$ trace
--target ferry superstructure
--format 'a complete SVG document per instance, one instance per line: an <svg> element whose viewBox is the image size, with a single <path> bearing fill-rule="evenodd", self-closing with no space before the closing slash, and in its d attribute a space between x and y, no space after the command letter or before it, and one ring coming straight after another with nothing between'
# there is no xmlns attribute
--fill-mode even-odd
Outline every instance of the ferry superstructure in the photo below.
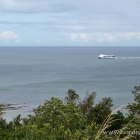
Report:
<svg viewBox="0 0 140 140"><path fill-rule="evenodd" d="M115 55L109 55L105 54L101 54L97 57L100 59L115 59Z"/></svg>

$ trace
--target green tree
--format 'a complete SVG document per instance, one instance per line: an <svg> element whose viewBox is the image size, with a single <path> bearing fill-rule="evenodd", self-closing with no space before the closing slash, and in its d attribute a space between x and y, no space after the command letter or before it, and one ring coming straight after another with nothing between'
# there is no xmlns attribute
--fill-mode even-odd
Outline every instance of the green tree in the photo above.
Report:
<svg viewBox="0 0 140 140"><path fill-rule="evenodd" d="M2 104L0 104L0 115L2 115L4 113L3 110L4 105Z"/></svg>
<svg viewBox="0 0 140 140"><path fill-rule="evenodd" d="M136 117L137 115L137 117L140 116L140 86L135 86L134 89L136 90L132 91L132 92L134 96L134 99L135 103L129 103L127 106L128 112L129 110L129 115Z"/></svg>
<svg viewBox="0 0 140 140"><path fill-rule="evenodd" d="M112 117L113 123L112 121L111 125L107 130L109 131L118 130L122 128L126 123L125 117L123 113L121 111L117 111L117 113L113 114Z"/></svg>
<svg viewBox="0 0 140 140"><path fill-rule="evenodd" d="M35 115L30 115L27 119L23 119L24 122L22 127L17 127L15 131L16 131L16 136L15 134L14 138L21 139L21 136L23 140L28 138L31 139L31 137L35 140L46 140L46 139L50 140L57 139L57 140L66 139L66 140L70 138L73 139L78 139L81 137L86 137L85 133L84 131L86 127L85 123L86 121L79 108L76 104L75 102L70 102L64 103L61 99L57 98L51 98L51 100L46 100L44 104L45 105L40 105L38 108L34 109L34 111ZM19 125L18 122L17 125Z"/></svg>
<svg viewBox="0 0 140 140"><path fill-rule="evenodd" d="M1 116L0 119L0 140L8 140L9 139L11 134L11 130L5 119L4 120Z"/></svg>
<svg viewBox="0 0 140 140"><path fill-rule="evenodd" d="M93 92L90 94L87 93L85 98L82 100L84 101L80 101L79 104L78 104L81 110L87 121L87 123L91 123L90 116L92 108L93 110L94 100L96 96L96 94L97 93Z"/></svg>
<svg viewBox="0 0 140 140"><path fill-rule="evenodd" d="M98 101L100 102L94 106L90 112L90 120L91 120L97 123L98 124L102 124L106 118L111 112L112 111L111 108L113 106L112 101L113 100L109 97L104 97L106 98L102 98L102 101Z"/></svg>
<svg viewBox="0 0 140 140"><path fill-rule="evenodd" d="M75 90L71 89L69 89L67 93L67 96L65 98L66 101L69 102L67 101L74 102L79 100L79 96L76 92Z"/></svg>
<svg viewBox="0 0 140 140"><path fill-rule="evenodd" d="M80 101L79 95L74 90L70 89L68 91L68 95L65 99L65 102L61 99L52 97L50 100L46 100L43 105L39 105L34 111L34 115L29 115L25 118L22 118L20 114L11 121L8 124L1 116L0 121L0 139L3 140L112 140L112 139L116 140L127 139L123 137L128 135L108 135L107 133L103 133L107 130L115 130L117 129L124 130L121 128L126 126L129 121L131 116L132 119L134 119L132 123L129 124L126 130L130 131L135 129L139 131L140 121L139 117L135 118L139 113L135 110L138 104L140 103L137 97L139 97L139 86L134 93L136 100L136 104L129 104L128 107L129 110L128 117L126 117L119 111L114 115L111 108L113 105L112 100L109 96L104 98L96 104L94 102L96 96L95 92L91 93L92 94L87 94L83 101ZM136 136L137 139L140 139L140 137ZM130 140L134 140L133 139L129 137ZM133 111L134 115L131 115Z"/></svg>
<svg viewBox="0 0 140 140"><path fill-rule="evenodd" d="M131 120L131 122L128 126L128 131L135 131L134 138L131 139L133 140L133 139L135 140L140 139L140 84L139 86L135 86L134 88L134 92L133 90L132 93L134 96L134 101L136 102L132 103L128 103L127 107L128 111L128 113L126 119L126 120L128 124Z"/></svg>

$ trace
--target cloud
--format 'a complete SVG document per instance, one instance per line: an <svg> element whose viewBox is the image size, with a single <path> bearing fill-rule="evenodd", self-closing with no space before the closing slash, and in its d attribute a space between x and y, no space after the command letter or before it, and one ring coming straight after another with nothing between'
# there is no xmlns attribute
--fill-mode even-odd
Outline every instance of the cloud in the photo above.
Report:
<svg viewBox="0 0 140 140"><path fill-rule="evenodd" d="M92 38L86 33L72 33L70 34L69 35L69 39L73 41L81 41L86 42L90 40Z"/></svg>
<svg viewBox="0 0 140 140"><path fill-rule="evenodd" d="M53 27L66 29L75 30L84 30L88 28L80 25L72 25L73 24L72 22L71 25L60 25L56 25ZM67 23L67 24L71 24L69 23Z"/></svg>
<svg viewBox="0 0 140 140"><path fill-rule="evenodd" d="M20 42L20 39L16 33L9 31L4 31L0 33L0 38L2 38L6 40L14 40L16 42Z"/></svg>
<svg viewBox="0 0 140 140"><path fill-rule="evenodd" d="M24 12L28 11L29 12L30 11L29 8L35 8L35 5L37 4L33 3L31 4L30 0L28 3L26 0L25 1L25 2L14 0L2 0L1 5L1 6L3 10L3 11L10 12Z"/></svg>
<svg viewBox="0 0 140 140"><path fill-rule="evenodd" d="M24 40L26 42L31 42L30 44L39 42L37 44L44 42L45 45L46 41L48 44L54 43L58 44L65 41L69 45L70 43L74 44L78 44L82 43L91 45L94 43L104 44L109 42L109 44L115 44L125 41L125 43L136 42L140 42L139 26L140 16L140 10L139 6L140 2L139 0L130 1L126 0L93 0L58 0L60 1L52 0L50 1L48 0L0 0L0 31L7 30L11 30L12 32L5 31L0 33L0 37L6 40L10 40L18 42L21 40L16 33L17 31L22 37L22 45Z"/></svg>
<svg viewBox="0 0 140 140"><path fill-rule="evenodd" d="M75 42L78 41L87 42L91 41L102 42L111 42L115 40L114 36L110 33L63 33L61 34L67 36L68 39Z"/></svg>
<svg viewBox="0 0 140 140"><path fill-rule="evenodd" d="M22 0L1 0L0 3L0 11L9 12L14 12L31 13L50 12L56 13L58 12L77 11L83 11L83 15L87 10L89 14L93 14L92 13L95 15L100 14L113 14L118 12L122 12L126 11L127 14L128 12L128 10L135 13L135 14L139 12L139 0L135 0L135 2L126 0L105 0L76 0L78 1L72 0L50 0L52 1L46 0ZM134 10L134 8L136 9L138 10ZM120 14L119 15L120 17Z"/></svg>
<svg viewBox="0 0 140 140"><path fill-rule="evenodd" d="M138 39L136 40L140 40L140 32L123 32L117 33L101 32L97 32L95 33L60 33L63 35L67 37L68 39L68 40L76 42L78 41L85 42L95 41L96 42L110 42L125 41L130 41L134 39L134 40Z"/></svg>
<svg viewBox="0 0 140 140"><path fill-rule="evenodd" d="M72 10L74 6L73 2L72 2L69 0L68 1L62 0L57 1L53 0L49 1L39 0L26 0L22 1L16 0L1 0L1 4L0 9L4 10L2 11L11 12L15 12L28 13L32 13L49 12L59 12Z"/></svg>
<svg viewBox="0 0 140 140"><path fill-rule="evenodd" d="M118 38L120 36L123 40L123 38L127 40L136 39L140 39L140 32L128 32L126 33L119 33L117 34Z"/></svg>

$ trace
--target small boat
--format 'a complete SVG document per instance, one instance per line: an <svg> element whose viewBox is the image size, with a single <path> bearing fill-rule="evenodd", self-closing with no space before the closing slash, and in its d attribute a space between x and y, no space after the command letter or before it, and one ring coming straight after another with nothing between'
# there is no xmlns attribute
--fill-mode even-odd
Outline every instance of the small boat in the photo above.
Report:
<svg viewBox="0 0 140 140"><path fill-rule="evenodd" d="M115 59L115 55L109 55L105 54L101 54L97 57L100 59Z"/></svg>

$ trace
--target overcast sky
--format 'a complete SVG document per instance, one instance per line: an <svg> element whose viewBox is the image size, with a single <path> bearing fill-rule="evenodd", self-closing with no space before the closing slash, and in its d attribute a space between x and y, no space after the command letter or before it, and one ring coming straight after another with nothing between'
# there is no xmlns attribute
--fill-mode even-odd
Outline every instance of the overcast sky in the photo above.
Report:
<svg viewBox="0 0 140 140"><path fill-rule="evenodd" d="M0 46L140 46L140 0L0 0Z"/></svg>

